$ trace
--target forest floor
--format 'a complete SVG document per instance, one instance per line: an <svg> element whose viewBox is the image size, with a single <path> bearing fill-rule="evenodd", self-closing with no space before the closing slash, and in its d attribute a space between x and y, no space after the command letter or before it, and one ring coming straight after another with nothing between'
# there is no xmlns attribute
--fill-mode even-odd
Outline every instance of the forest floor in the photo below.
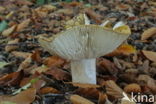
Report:
<svg viewBox="0 0 156 104"><path fill-rule="evenodd" d="M130 95L133 91L135 94L152 95L156 95L156 21L156 2L151 0L107 0L102 3L104 4L94 5L88 3L78 2L53 2L50 4L40 5L40 6L28 0L1 0L0 3L0 104L95 104L128 104L121 101L124 92ZM80 13L86 13L90 19L92 23L100 25L104 21L108 20L112 22L112 25L119 21L124 21L131 29L132 33L126 41L117 49L112 53L101 57L97 59L97 85L74 83L72 83L70 69L70 62L57 56L52 56L38 44L38 37L41 36L50 37L64 30L65 30L65 23ZM141 104L154 104L156 100L152 102L141 102ZM128 103L133 104L135 103Z"/></svg>

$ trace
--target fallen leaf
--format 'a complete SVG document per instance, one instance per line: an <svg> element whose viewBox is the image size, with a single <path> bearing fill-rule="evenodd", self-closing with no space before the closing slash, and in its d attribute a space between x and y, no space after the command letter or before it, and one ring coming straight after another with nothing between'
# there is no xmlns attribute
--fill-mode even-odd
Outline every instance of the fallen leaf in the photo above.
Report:
<svg viewBox="0 0 156 104"><path fill-rule="evenodd" d="M107 97L108 96L104 93L100 92L99 95L98 104L105 104Z"/></svg>
<svg viewBox="0 0 156 104"><path fill-rule="evenodd" d="M141 40L146 40L150 38L151 37L156 34L156 27L151 27L153 28L150 28L144 31L142 35L141 36Z"/></svg>
<svg viewBox="0 0 156 104"><path fill-rule="evenodd" d="M62 66L65 62L65 60L57 56L51 56L45 59L44 60L43 62L46 66L51 67L57 67Z"/></svg>
<svg viewBox="0 0 156 104"><path fill-rule="evenodd" d="M112 75L116 75L118 73L118 69L114 63L108 60L103 58L103 59L98 62L98 67L99 67L97 71L103 73L107 72L111 74Z"/></svg>
<svg viewBox="0 0 156 104"><path fill-rule="evenodd" d="M31 57L33 61L35 61L39 63L43 62L42 61L42 58L40 56L41 52L39 50L35 50L32 55Z"/></svg>
<svg viewBox="0 0 156 104"><path fill-rule="evenodd" d="M8 36L12 34L15 30L16 29L16 25L13 26L7 29L2 32L2 35L7 37Z"/></svg>
<svg viewBox="0 0 156 104"><path fill-rule="evenodd" d="M150 60L154 62L156 62L156 52L150 51L142 50L143 55Z"/></svg>
<svg viewBox="0 0 156 104"><path fill-rule="evenodd" d="M74 2L70 2L69 5L70 6L74 7L81 6L83 4L80 2L72 1Z"/></svg>
<svg viewBox="0 0 156 104"><path fill-rule="evenodd" d="M27 57L20 65L18 69L18 71L23 70L21 69L26 69L30 64L32 62L31 55Z"/></svg>
<svg viewBox="0 0 156 104"><path fill-rule="evenodd" d="M51 68L49 71L45 72L45 74L50 75L56 79L59 80L69 80L70 78L70 74L67 72L57 68Z"/></svg>
<svg viewBox="0 0 156 104"><path fill-rule="evenodd" d="M141 86L140 85L135 83L130 83L132 84L129 84L124 87L124 91L127 93L132 93L130 92L136 93L141 92Z"/></svg>
<svg viewBox="0 0 156 104"><path fill-rule="evenodd" d="M108 81L106 81L106 86L105 84L106 89L106 93L109 95L114 96L116 98L122 98L123 97L123 93L122 95L123 91L114 81L110 80Z"/></svg>
<svg viewBox="0 0 156 104"><path fill-rule="evenodd" d="M3 103L5 101L14 102L12 103L21 104L28 104L32 103L35 99L36 94L36 90L34 88L30 88L26 90L21 92L21 93L18 94L14 96L7 96L3 95L5 96L0 96L0 103Z"/></svg>
<svg viewBox="0 0 156 104"><path fill-rule="evenodd" d="M57 94L61 92L56 89L52 87L43 87L45 88L41 88L39 92L42 94L46 94L51 93Z"/></svg>
<svg viewBox="0 0 156 104"><path fill-rule="evenodd" d="M0 85L5 85L3 86L10 85L18 85L23 77L24 74L23 71L19 71L21 72L15 72L5 75L1 77L0 78Z"/></svg>
<svg viewBox="0 0 156 104"><path fill-rule="evenodd" d="M82 88L84 87L80 88L82 87L78 88L75 92L77 94L81 96L82 96L93 99L98 99L99 97L99 90L96 88L90 87Z"/></svg>
<svg viewBox="0 0 156 104"><path fill-rule="evenodd" d="M131 45L125 44L122 45L112 52L106 55L107 56L112 56L110 57L114 56L123 55L129 56L127 55L133 54L137 52L135 48Z"/></svg>
<svg viewBox="0 0 156 104"><path fill-rule="evenodd" d="M25 59L25 58L29 57L32 53L24 52L17 51L13 51L10 53L16 57L21 57Z"/></svg>
<svg viewBox="0 0 156 104"><path fill-rule="evenodd" d="M5 51L8 52L15 50L19 47L18 45L19 39L16 38L16 39L8 41L6 48L5 46Z"/></svg>
<svg viewBox="0 0 156 104"><path fill-rule="evenodd" d="M101 24L102 22L100 19L103 17L92 10L90 9L85 9L85 13L96 22L96 23Z"/></svg>
<svg viewBox="0 0 156 104"><path fill-rule="evenodd" d="M31 21L31 19L27 19L21 22L21 23L17 25L17 27L16 31L19 32L26 28L30 23Z"/></svg>
<svg viewBox="0 0 156 104"><path fill-rule="evenodd" d="M71 95L70 98L70 102L71 100L72 104L96 104L87 99L78 95Z"/></svg>

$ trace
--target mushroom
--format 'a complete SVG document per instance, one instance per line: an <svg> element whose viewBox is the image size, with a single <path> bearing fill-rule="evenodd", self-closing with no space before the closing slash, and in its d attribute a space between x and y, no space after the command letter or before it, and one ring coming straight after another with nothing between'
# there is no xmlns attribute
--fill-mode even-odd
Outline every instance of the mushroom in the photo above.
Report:
<svg viewBox="0 0 156 104"><path fill-rule="evenodd" d="M60 33L48 39L48 38L41 37L39 38L39 42L43 48L45 48L49 53L58 55L63 58L71 61L71 67L72 81L74 82L85 83L96 84L96 58L102 56L111 52L119 46L123 41L127 39L130 34L130 30L128 26L126 25L119 25L112 29L105 28L102 24L102 26L98 25L88 24L88 20L86 21L87 25L79 25L71 27Z"/></svg>

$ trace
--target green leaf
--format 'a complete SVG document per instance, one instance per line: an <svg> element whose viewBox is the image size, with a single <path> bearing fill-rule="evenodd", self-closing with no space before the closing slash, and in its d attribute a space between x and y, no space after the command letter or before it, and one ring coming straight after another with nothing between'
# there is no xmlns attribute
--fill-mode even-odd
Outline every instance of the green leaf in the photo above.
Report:
<svg viewBox="0 0 156 104"><path fill-rule="evenodd" d="M1 22L0 23L0 32L1 32L7 28L8 24L5 20Z"/></svg>
<svg viewBox="0 0 156 104"><path fill-rule="evenodd" d="M36 4L37 2L37 5L41 5L45 4L45 0L37 0Z"/></svg>
<svg viewBox="0 0 156 104"><path fill-rule="evenodd" d="M0 68L3 68L4 66L10 64L6 62L0 62Z"/></svg>

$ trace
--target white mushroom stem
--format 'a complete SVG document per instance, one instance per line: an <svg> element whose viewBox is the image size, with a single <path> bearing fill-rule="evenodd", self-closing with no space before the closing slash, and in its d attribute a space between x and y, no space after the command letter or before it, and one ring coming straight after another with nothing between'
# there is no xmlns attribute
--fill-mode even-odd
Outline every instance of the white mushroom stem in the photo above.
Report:
<svg viewBox="0 0 156 104"><path fill-rule="evenodd" d="M74 82L85 83L96 84L96 59L84 59L82 60L72 60L71 63L72 81Z"/></svg>

